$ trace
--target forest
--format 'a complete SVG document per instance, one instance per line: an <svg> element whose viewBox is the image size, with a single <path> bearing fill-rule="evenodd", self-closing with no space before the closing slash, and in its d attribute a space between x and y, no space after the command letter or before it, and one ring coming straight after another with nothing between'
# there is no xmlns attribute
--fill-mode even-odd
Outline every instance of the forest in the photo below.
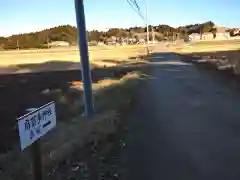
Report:
<svg viewBox="0 0 240 180"><path fill-rule="evenodd" d="M48 48L47 44L54 41L65 41L69 43L69 44L73 46L77 44L77 28L73 26L69 25L62 25L37 32L33 32L22 34L14 35L7 37L0 37L0 49L4 50L13 49L20 49L41 48ZM213 33L213 37L216 33L218 29L214 28L215 24L211 21L200 24L194 24L183 26L176 28L166 25L158 25L154 26L149 24L149 32L153 31L157 34L155 36L156 40L160 41L170 37L175 36L178 32L180 38L185 39L192 33L197 33L202 34L206 32L210 32ZM145 27L131 27L126 29L120 28L112 28L105 32L96 30L90 31L87 32L87 37L88 41L100 41L104 42L108 38L114 36L119 38L134 37L138 34L145 33L148 29Z"/></svg>

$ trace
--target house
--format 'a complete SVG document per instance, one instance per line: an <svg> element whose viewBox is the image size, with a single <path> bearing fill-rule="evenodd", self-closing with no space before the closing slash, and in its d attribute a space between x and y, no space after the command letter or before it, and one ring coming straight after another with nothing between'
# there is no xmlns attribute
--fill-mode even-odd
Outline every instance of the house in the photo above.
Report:
<svg viewBox="0 0 240 180"><path fill-rule="evenodd" d="M196 33L194 33L190 35L189 34L189 39L192 41L197 41L204 40L202 41L206 40L204 41L219 40L226 40L230 39L229 33L225 32L221 33L216 33L216 35L215 39L213 33L209 32L208 33L204 33L202 36L202 40L200 34Z"/></svg>
<svg viewBox="0 0 240 180"><path fill-rule="evenodd" d="M89 44L87 45L92 46L97 46L98 45L98 41L91 41L87 43Z"/></svg>
<svg viewBox="0 0 240 180"><path fill-rule="evenodd" d="M193 33L189 35L189 40L194 41L200 40L201 39L200 34L196 33Z"/></svg>
<svg viewBox="0 0 240 180"><path fill-rule="evenodd" d="M145 44L145 39L139 39L139 44Z"/></svg>
<svg viewBox="0 0 240 180"><path fill-rule="evenodd" d="M100 41L99 43L98 41L98 45L104 45L104 42Z"/></svg>
<svg viewBox="0 0 240 180"><path fill-rule="evenodd" d="M121 38L119 41L120 44L122 45L126 45L128 42L128 38Z"/></svg>
<svg viewBox="0 0 240 180"><path fill-rule="evenodd" d="M209 32L205 33L202 35L202 40L213 40L214 38L213 33Z"/></svg>
<svg viewBox="0 0 240 180"><path fill-rule="evenodd" d="M110 45L116 45L117 41L117 37L113 36L111 37L110 37L105 40L105 44Z"/></svg>
<svg viewBox="0 0 240 180"><path fill-rule="evenodd" d="M53 47L66 47L71 45L67 42L65 41L52 41L52 42L48 44L48 46Z"/></svg>
<svg viewBox="0 0 240 180"><path fill-rule="evenodd" d="M110 41L107 40L107 45L116 45L117 43L117 42L112 40Z"/></svg>

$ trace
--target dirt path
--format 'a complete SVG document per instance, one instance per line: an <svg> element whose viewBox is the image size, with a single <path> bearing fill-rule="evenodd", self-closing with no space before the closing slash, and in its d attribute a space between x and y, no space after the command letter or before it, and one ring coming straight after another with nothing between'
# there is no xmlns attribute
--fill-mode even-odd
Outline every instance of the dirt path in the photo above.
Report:
<svg viewBox="0 0 240 180"><path fill-rule="evenodd" d="M240 105L240 94L236 91L230 90L223 82L216 80L216 77L206 72L202 72L193 65L179 61L179 57L171 53L154 53L152 59L152 77L141 91L139 95L139 101L129 118L129 131L126 135L126 148L121 152L120 159L120 165L123 170L122 175L122 179L131 180L203 180L210 180L214 179L223 180L229 179L234 180L240 178L240 113L239 109Z"/></svg>

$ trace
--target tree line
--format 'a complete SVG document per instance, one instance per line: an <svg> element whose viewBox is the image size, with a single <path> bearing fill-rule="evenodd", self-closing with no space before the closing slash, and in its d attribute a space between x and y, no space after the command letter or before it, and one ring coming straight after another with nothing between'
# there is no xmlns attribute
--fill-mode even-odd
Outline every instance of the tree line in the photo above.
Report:
<svg viewBox="0 0 240 180"><path fill-rule="evenodd" d="M41 48L48 48L47 44L48 44L54 41L65 41L72 45L77 45L77 28L73 26L67 25L58 26L53 28L43 30L38 32L34 32L22 34L14 35L7 37L0 37L0 49L20 49ZM155 38L159 41L163 40L167 38L176 36L177 33L181 39L187 39L189 34L195 33L199 33L201 35L206 32L211 32L216 35L217 30L218 29L214 28L214 23L211 21L205 22L207 23L189 25L176 28L166 25L157 25L155 26L149 25L149 31L151 32L152 30L156 33ZM112 28L105 32L96 30L90 31L87 32L87 37L88 41L105 41L109 38L113 36L120 38L133 38L140 34L146 33L147 29L146 27L132 27L130 28ZM150 39L152 38L150 34Z"/></svg>

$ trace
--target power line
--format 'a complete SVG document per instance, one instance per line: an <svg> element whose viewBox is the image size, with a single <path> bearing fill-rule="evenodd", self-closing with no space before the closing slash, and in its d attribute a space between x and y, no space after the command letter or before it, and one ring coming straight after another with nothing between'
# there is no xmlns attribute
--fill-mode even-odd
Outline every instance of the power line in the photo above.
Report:
<svg viewBox="0 0 240 180"><path fill-rule="evenodd" d="M127 0L128 3L131 7L141 18L145 23L146 24L147 36L147 47L146 45L147 51L147 55L149 52L149 46L148 48L149 40L149 34L148 19L148 0L146 0L146 12L145 19L143 13L141 11L140 7L137 2L136 0Z"/></svg>
<svg viewBox="0 0 240 180"><path fill-rule="evenodd" d="M141 19L145 21L145 19L143 15L137 2L135 1L137 0L127 0L128 3L131 7L141 18Z"/></svg>
<svg viewBox="0 0 240 180"><path fill-rule="evenodd" d="M138 5L139 4L135 1L137 0L133 0L133 1L139 12L141 12L140 8ZM141 13L141 14L142 14L143 13Z"/></svg>

